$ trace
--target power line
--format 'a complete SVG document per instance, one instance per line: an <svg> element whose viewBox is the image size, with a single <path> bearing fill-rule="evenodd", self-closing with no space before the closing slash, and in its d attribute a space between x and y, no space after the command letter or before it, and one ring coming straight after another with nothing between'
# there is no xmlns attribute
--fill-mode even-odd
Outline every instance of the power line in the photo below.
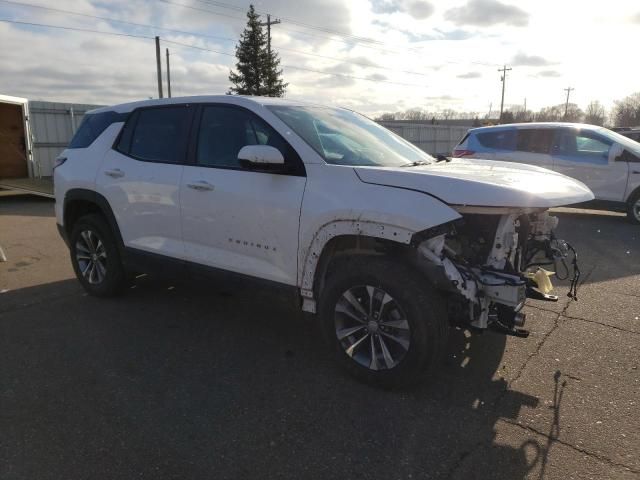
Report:
<svg viewBox="0 0 640 480"><path fill-rule="evenodd" d="M278 15L279 18L284 20L289 23L330 34L351 38L358 41L382 45L384 45L384 42L366 37L356 35L346 32L325 27L315 25L299 21L291 18ZM246 9L242 7L222 2L211 0L197 0L198 2L222 8L232 9L232 10L244 12ZM267 15L267 12L256 11L256 13L263 15Z"/></svg>
<svg viewBox="0 0 640 480"><path fill-rule="evenodd" d="M154 25L137 23L106 17L39 5L19 2L8 0L0 0L0 3L4 3L17 6L40 9L59 13L94 19L142 28L169 32L179 34L212 39L235 43L237 39L212 35L189 31L161 27ZM415 71L398 69L374 64L355 61L348 58L341 58L319 54L283 47L279 47L278 50L295 53L297 54L349 63L367 68L371 68L423 76L430 76L429 74Z"/></svg>
<svg viewBox="0 0 640 480"><path fill-rule="evenodd" d="M351 46L355 43L363 47L386 53L401 54L411 51L424 54L424 50L422 49L398 46L401 50L395 50L379 48L357 39L351 40L344 40L336 39L330 36L311 33L293 29L283 26L281 29L300 34L314 37L327 38L332 41L342 43ZM210 14L216 16L221 16L245 21L245 18L239 17L216 11L175 2L170 0L157 0L160 2L167 4ZM470 61L464 62L445 60L441 63L454 64L473 64L481 66L490 67L500 66L498 64ZM387 45L383 42L377 42L381 45Z"/></svg>
<svg viewBox="0 0 640 480"><path fill-rule="evenodd" d="M204 37L218 40L231 41L235 41L234 39L227 37L223 37L186 31L167 28L154 25L144 24L95 15L45 6L43 5L25 3L8 0L0 0L0 2L17 6L33 8L45 10L60 13L89 18L142 28L152 29L184 35L188 35Z"/></svg>
<svg viewBox="0 0 640 480"><path fill-rule="evenodd" d="M122 37L127 37L154 40L154 37L148 36L103 31L91 29L55 25L6 19L0 19L0 22L14 24L66 30L88 33L101 34ZM281 67L317 73L344 78L368 81L376 83L383 83L406 86L410 86L424 88L425 85L414 84L362 77L317 70L291 65L286 65L282 64ZM235 58L235 54L228 53L184 43L163 39L164 42L187 48L197 49Z"/></svg>
<svg viewBox="0 0 640 480"><path fill-rule="evenodd" d="M281 64L282 67L292 69L328 75L345 78L369 81L377 83L384 83L405 86L410 86L414 87L425 88L425 85L415 84L378 79L374 79L350 75L324 71L291 65ZM235 57L235 54L232 54L211 49L194 45L163 39L165 43L173 44L178 46L216 53L217 54L225 55Z"/></svg>
<svg viewBox="0 0 640 480"><path fill-rule="evenodd" d="M75 27L61 26L57 25L20 21L16 20L4 19L0 19L0 22L7 23L29 26L43 27L50 28L66 30L76 31L80 32L102 34L123 37L127 37L153 40L155 37L147 36L121 33L100 31L98 30Z"/></svg>

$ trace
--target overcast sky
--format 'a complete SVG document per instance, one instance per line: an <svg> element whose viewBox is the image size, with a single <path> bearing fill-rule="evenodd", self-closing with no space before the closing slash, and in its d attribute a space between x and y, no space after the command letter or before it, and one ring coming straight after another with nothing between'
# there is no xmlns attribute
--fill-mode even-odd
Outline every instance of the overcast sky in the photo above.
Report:
<svg viewBox="0 0 640 480"><path fill-rule="evenodd" d="M638 50L640 35L640 1L632 0L593 1L589 0L266 0L255 2L256 10L282 19L282 24L272 27L272 45L281 55L288 97L350 107L370 115L416 107L434 111L449 108L486 114L491 106L500 108L500 65L506 64L514 68L507 76L506 105L526 104L534 109L563 102L567 85L575 88L571 99L584 107L590 100L599 100L609 108L613 101L640 90L640 66ZM147 37L158 35L167 40L213 50L219 53L162 43L171 50L173 96L225 93L229 88L228 73L235 62L234 45L246 22L244 13L249 3L242 0L85 0L0 0L0 19L62 26ZM0 94L47 100L107 104L157 96L154 43L151 39L90 33L0 22ZM38 5L89 15L79 16L32 7ZM151 27L128 25L88 16L121 20Z"/></svg>

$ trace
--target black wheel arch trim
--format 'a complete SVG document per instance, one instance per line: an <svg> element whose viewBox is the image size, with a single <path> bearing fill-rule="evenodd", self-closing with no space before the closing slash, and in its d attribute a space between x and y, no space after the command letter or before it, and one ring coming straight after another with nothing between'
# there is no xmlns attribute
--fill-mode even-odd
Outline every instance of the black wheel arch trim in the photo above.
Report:
<svg viewBox="0 0 640 480"><path fill-rule="evenodd" d="M108 201L104 196L92 190L80 188L70 189L65 195L63 206L63 229L69 239L71 232L66 220L67 220L68 204L74 201L85 201L95 204L106 219L116 239L117 246L120 253L124 253L124 244L116 218Z"/></svg>

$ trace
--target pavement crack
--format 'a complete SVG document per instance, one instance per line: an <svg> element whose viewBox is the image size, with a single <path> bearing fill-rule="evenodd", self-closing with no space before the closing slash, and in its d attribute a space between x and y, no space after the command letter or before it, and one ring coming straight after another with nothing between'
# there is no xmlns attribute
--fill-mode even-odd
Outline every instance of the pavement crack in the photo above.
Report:
<svg viewBox="0 0 640 480"><path fill-rule="evenodd" d="M545 334L535 349L527 358L512 380L508 384L506 389L498 400L499 402L509 389L521 376L531 360L538 355L549 337L556 331L560 324L560 318L564 314L555 312L556 316L553 327ZM565 307L564 312L567 307Z"/></svg>
<svg viewBox="0 0 640 480"><path fill-rule="evenodd" d="M583 448L567 442L556 437L552 437L545 433L533 427L516 422L505 418L502 418L498 420L508 424L539 435L551 440L553 443L557 443L589 457L594 458L608 465L626 469L635 474L640 474L640 470L634 468L622 463L614 461L607 457L592 452Z"/></svg>
<svg viewBox="0 0 640 480"><path fill-rule="evenodd" d="M485 441L478 441L469 449L465 451L460 454L458 459L452 467L450 468L448 473L445 478L448 479L452 479L459 468L461 468L467 458L471 455L477 450L482 447L488 442Z"/></svg>
<svg viewBox="0 0 640 480"><path fill-rule="evenodd" d="M636 332L631 330L624 329L624 328L608 324L595 320L578 317L570 316L571 315L562 314L562 317L571 320L576 320L600 325L601 326L606 327L634 335L640 335L640 332Z"/></svg>

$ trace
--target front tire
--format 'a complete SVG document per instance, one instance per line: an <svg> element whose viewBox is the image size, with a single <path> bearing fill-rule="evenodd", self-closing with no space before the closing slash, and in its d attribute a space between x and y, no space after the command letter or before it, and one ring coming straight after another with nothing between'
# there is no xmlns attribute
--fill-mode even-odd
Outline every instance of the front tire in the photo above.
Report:
<svg viewBox="0 0 640 480"><path fill-rule="evenodd" d="M74 225L70 237L70 251L72 264L77 277L85 290L91 295L101 297L108 297L116 295L122 292L126 284L126 277L114 236L109 226L101 215L92 214L81 217Z"/></svg>
<svg viewBox="0 0 640 480"><path fill-rule="evenodd" d="M448 334L448 321L442 298L433 290L425 278L406 266L386 258L378 257L362 257L340 262L330 270L319 303L319 315L325 335L342 366L357 379L369 384L386 388L403 387L416 383L440 363L446 346Z"/></svg>

